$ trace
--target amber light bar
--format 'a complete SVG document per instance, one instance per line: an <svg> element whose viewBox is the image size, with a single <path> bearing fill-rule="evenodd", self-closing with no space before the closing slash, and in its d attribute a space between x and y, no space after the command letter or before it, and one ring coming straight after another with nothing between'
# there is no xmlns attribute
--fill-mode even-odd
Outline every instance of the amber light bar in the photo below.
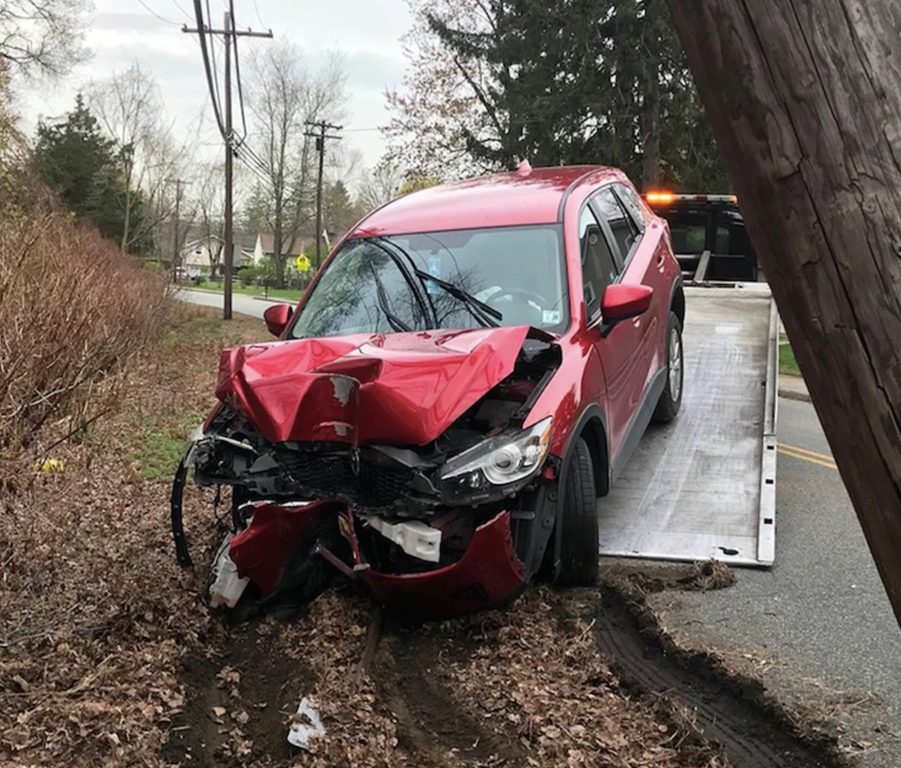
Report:
<svg viewBox="0 0 901 768"><path fill-rule="evenodd" d="M646 201L650 204L658 204L663 205L670 204L677 201L702 202L738 203L738 199L736 195L717 194L676 194L671 192L661 191L653 191L645 194Z"/></svg>

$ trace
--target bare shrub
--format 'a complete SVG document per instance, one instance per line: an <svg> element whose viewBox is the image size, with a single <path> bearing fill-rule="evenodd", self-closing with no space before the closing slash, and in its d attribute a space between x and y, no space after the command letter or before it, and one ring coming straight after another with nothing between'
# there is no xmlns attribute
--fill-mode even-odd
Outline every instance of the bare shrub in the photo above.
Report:
<svg viewBox="0 0 901 768"><path fill-rule="evenodd" d="M85 397L88 392L102 390L108 374L119 371L124 360L141 348L155 331L165 305L165 285L160 276L142 268L140 261L121 255L113 243L103 239L94 228L75 224L67 213L61 212L36 189L5 209L0 217L0 457L0 481L8 481L24 459L34 460L51 440L56 440L103 408L103 397Z"/></svg>

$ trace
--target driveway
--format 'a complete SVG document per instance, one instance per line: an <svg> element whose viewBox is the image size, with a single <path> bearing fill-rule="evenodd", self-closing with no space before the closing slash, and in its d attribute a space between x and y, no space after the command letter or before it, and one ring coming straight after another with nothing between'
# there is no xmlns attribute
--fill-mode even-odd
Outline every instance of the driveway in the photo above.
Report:
<svg viewBox="0 0 901 768"><path fill-rule="evenodd" d="M717 592L655 595L651 604L663 613L666 626L690 645L745 651L773 662L763 680L780 699L840 699L834 710L846 722L843 742L859 755L862 768L896 768L901 765L901 634L812 404L782 399L779 405L779 458L777 486L777 550L775 567L768 570L738 569L736 586Z"/></svg>

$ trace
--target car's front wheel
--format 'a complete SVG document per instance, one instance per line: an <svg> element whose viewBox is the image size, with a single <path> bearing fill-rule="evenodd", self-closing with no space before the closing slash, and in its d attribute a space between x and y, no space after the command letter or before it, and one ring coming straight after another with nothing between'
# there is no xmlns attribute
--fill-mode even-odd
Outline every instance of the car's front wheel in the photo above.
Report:
<svg viewBox="0 0 901 768"><path fill-rule="evenodd" d="M582 438L576 438L565 480L565 493L562 513L559 522L561 526L561 567L557 580L561 584L576 586L591 586L597 582L599 569L599 528L593 464L589 447Z"/></svg>
<svg viewBox="0 0 901 768"><path fill-rule="evenodd" d="M682 327L678 317L674 312L669 312L666 347L666 383L653 415L653 420L659 423L668 423L676 417L680 409L683 391L683 377L684 373L683 360Z"/></svg>

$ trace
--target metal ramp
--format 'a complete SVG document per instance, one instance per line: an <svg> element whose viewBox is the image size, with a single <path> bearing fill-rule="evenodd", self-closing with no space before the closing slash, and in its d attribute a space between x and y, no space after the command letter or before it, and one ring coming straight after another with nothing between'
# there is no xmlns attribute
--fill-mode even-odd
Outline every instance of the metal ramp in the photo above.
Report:
<svg viewBox="0 0 901 768"><path fill-rule="evenodd" d="M687 287L684 337L684 393L680 414L672 424L650 427L608 495L599 501L601 555L608 555L686 561L713 558L732 565L771 566L775 556L775 526L776 424L778 362L778 315L767 284L746 284L728 288Z"/></svg>

